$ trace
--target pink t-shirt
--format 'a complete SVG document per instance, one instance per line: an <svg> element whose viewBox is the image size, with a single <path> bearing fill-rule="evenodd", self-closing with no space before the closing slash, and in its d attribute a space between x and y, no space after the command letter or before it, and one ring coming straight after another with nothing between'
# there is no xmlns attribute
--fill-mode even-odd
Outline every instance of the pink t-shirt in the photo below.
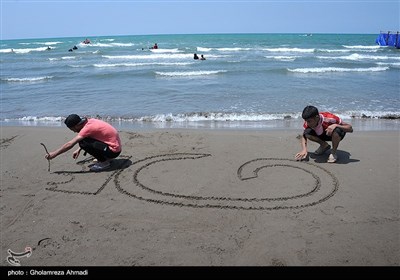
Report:
<svg viewBox="0 0 400 280"><path fill-rule="evenodd" d="M331 113L327 112L322 112L319 114L320 118L318 125L314 128L312 129L317 133L315 134L320 135L332 124L342 124L342 119L337 116ZM308 128L307 122L304 122L303 128Z"/></svg>
<svg viewBox="0 0 400 280"><path fill-rule="evenodd" d="M79 133L80 136L85 138L89 137L97 140L103 142L108 145L110 149L114 152L121 152L121 141L119 135L117 131L113 126L108 123L101 120L89 118L86 123Z"/></svg>

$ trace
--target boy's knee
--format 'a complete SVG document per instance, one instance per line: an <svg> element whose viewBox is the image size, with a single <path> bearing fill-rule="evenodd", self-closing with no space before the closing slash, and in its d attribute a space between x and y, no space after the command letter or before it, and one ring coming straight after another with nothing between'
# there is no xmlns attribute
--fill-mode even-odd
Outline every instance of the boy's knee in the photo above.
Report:
<svg viewBox="0 0 400 280"><path fill-rule="evenodd" d="M334 137L339 137L340 141L341 140L345 137L346 133L347 132L344 132L341 128L337 127L333 130L332 135Z"/></svg>
<svg viewBox="0 0 400 280"><path fill-rule="evenodd" d="M313 136L315 135L312 134L313 130L309 128L306 128L303 132L303 137L307 139L308 139Z"/></svg>

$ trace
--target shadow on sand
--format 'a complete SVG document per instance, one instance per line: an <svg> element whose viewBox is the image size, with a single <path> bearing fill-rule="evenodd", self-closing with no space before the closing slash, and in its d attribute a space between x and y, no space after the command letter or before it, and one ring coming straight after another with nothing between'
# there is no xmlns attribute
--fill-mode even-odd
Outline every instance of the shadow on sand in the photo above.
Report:
<svg viewBox="0 0 400 280"><path fill-rule="evenodd" d="M111 166L105 170L101 171L94 172L89 170L89 167L87 170L75 171L56 171L52 173L59 174L74 174L91 173L108 172L112 172L117 170L121 170L127 168L132 165L132 161L128 158L116 158L118 159L113 159L111 162ZM87 160L83 160L79 162L77 162L78 165L82 165L87 162L89 161ZM90 167L91 165L87 166ZM91 163L94 164L96 163Z"/></svg>
<svg viewBox="0 0 400 280"><path fill-rule="evenodd" d="M348 152L340 150L337 150L337 154L338 158L335 164L346 164L354 162L358 162L361 160L356 159L352 159L350 158L351 154ZM315 155L315 154L310 152L309 155L309 157L313 159L315 163L326 163L328 159L329 155L329 153L326 153L322 155Z"/></svg>

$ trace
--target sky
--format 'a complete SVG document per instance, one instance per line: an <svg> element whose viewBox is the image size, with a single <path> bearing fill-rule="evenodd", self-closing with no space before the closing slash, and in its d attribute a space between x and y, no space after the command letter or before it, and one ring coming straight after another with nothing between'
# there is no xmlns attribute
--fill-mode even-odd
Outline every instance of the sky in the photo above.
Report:
<svg viewBox="0 0 400 280"><path fill-rule="evenodd" d="M15 39L106 36L115 35L193 34L228 33L339 33L362 34L377 34L381 31L400 31L400 0L320 0L308 1L304 0L246 1L217 1L205 0L201 1L181 0L172 1L96 0L0 0L0 15L1 19L0 36L2 40Z"/></svg>

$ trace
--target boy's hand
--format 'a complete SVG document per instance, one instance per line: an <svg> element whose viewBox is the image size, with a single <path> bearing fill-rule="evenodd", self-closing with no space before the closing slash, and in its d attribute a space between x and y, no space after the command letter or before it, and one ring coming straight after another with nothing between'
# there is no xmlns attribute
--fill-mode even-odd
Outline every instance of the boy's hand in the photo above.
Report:
<svg viewBox="0 0 400 280"><path fill-rule="evenodd" d="M56 157L56 154L53 152L51 152L47 154L46 153L45 158L48 160L50 160Z"/></svg>
<svg viewBox="0 0 400 280"><path fill-rule="evenodd" d="M73 154L73 158L76 159L77 159L80 153L80 149L76 150Z"/></svg>
<svg viewBox="0 0 400 280"><path fill-rule="evenodd" d="M327 136L331 136L334 130L337 126L336 124L331 124L333 125L328 126L326 130L326 134Z"/></svg>
<svg viewBox="0 0 400 280"><path fill-rule="evenodd" d="M295 155L295 160L300 161L306 158L308 153L307 151L302 151L298 153Z"/></svg>

